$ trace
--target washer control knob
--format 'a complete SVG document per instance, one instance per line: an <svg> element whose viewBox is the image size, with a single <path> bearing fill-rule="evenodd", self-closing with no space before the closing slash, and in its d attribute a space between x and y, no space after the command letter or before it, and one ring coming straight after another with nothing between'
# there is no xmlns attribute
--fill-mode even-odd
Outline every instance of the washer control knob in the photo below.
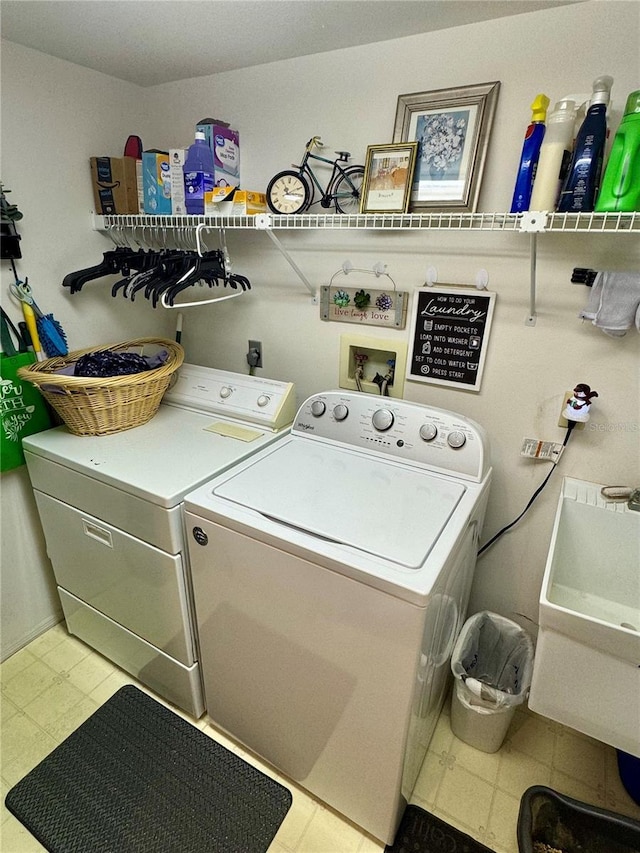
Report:
<svg viewBox="0 0 640 853"><path fill-rule="evenodd" d="M348 407L344 404L337 404L333 410L333 414L336 421L342 421L346 419L349 413Z"/></svg>
<svg viewBox="0 0 640 853"><path fill-rule="evenodd" d="M375 429L382 432L389 430L394 423L394 414L388 409L377 409L372 416L372 423Z"/></svg>
<svg viewBox="0 0 640 853"><path fill-rule="evenodd" d="M314 400L311 404L310 408L311 412L314 417L321 417L325 413L326 409L326 404L321 400Z"/></svg>
<svg viewBox="0 0 640 853"><path fill-rule="evenodd" d="M466 435L461 431L451 431L447 437L447 441L450 447L454 449L458 449L462 447L466 442Z"/></svg>
<svg viewBox="0 0 640 853"><path fill-rule="evenodd" d="M270 401L270 397L267 395L263 394L258 397L257 401L257 405L260 407L264 407L268 405Z"/></svg>
<svg viewBox="0 0 640 853"><path fill-rule="evenodd" d="M230 397L232 393L232 389L228 386L223 386L220 390L220 397L224 399Z"/></svg>
<svg viewBox="0 0 640 853"><path fill-rule="evenodd" d="M432 423L425 423L420 427L419 434L422 440L426 442L430 442L437 436L438 432L437 427Z"/></svg>

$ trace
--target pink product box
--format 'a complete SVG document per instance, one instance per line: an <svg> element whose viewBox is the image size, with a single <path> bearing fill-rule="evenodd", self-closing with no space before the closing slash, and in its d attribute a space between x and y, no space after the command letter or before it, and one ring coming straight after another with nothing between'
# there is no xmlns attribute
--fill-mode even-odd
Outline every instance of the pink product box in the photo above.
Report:
<svg viewBox="0 0 640 853"><path fill-rule="evenodd" d="M240 186L240 144L238 131L231 128L224 122L216 120L203 120L197 124L196 130L205 133L205 138L213 151L215 168L214 181L216 186Z"/></svg>

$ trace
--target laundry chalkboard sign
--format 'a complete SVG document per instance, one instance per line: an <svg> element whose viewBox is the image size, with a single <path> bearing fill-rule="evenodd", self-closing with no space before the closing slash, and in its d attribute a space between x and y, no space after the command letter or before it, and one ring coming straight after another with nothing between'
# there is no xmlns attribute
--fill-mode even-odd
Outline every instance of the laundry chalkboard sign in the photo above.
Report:
<svg viewBox="0 0 640 853"><path fill-rule="evenodd" d="M444 385L478 391L480 387L496 293L461 287L429 287L418 288L415 293L411 335L411 354L407 366L407 378L411 380Z"/></svg>

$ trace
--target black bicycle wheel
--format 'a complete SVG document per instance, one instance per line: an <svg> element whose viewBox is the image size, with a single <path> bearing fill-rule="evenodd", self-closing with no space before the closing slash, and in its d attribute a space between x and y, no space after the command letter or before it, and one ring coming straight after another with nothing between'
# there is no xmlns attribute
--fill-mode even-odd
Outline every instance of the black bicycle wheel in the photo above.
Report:
<svg viewBox="0 0 640 853"><path fill-rule="evenodd" d="M355 165L345 170L336 180L333 187L331 195L335 203L335 208L338 213L358 213L360 208L360 203L364 173L364 167Z"/></svg>
<svg viewBox="0 0 640 853"><path fill-rule="evenodd" d="M293 214L300 213L307 209L311 201L311 190L305 177L299 171L287 170L279 173L272 178L268 185L266 192L266 197L269 208L274 212L280 214Z"/></svg>

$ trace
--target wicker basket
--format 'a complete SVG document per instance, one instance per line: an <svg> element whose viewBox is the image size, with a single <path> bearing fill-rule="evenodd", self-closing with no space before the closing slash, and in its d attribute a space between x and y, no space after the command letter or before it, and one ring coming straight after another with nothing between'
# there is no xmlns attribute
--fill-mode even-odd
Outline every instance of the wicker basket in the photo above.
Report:
<svg viewBox="0 0 640 853"><path fill-rule="evenodd" d="M178 343L161 338L143 338L120 343L74 351L63 357L56 357L18 369L20 378L35 385L46 400L60 416L70 431L77 435L105 435L120 432L146 423L155 415L172 376L184 361L184 351ZM160 367L139 373L105 378L68 376L57 372L73 364L80 356L101 350L110 350L116 352L134 351L150 357L165 349L168 354L166 362Z"/></svg>

